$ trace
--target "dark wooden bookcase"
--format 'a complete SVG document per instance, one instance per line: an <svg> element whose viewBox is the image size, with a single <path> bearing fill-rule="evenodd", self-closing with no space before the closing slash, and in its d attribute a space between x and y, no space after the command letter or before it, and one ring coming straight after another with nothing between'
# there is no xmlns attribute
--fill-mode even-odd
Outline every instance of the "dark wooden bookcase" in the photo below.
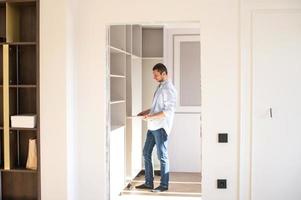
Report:
<svg viewBox="0 0 301 200"><path fill-rule="evenodd" d="M0 0L0 172L0 199L7 200L35 200L40 199L40 145L39 106L39 0ZM13 115L21 115L24 114L37 114L37 123L35 128L12 128L10 117ZM26 164L28 152L28 141L33 138L37 138L38 162L38 170L31 170L26 168Z"/></svg>

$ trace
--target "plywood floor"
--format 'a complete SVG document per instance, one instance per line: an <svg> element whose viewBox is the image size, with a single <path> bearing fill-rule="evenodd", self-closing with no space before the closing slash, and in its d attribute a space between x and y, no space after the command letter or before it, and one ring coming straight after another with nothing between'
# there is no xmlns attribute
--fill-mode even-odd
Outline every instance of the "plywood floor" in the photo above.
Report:
<svg viewBox="0 0 301 200"><path fill-rule="evenodd" d="M129 188L125 188L122 193L122 195L143 195L176 196L183 196L200 197L201 195L201 173L194 173L170 172L169 190L164 192L158 193L154 193L149 190L145 190L137 189L136 190L134 186L144 183L144 175L135 178L131 183L133 187ZM155 180L154 182L156 188L160 183L160 176L155 176Z"/></svg>

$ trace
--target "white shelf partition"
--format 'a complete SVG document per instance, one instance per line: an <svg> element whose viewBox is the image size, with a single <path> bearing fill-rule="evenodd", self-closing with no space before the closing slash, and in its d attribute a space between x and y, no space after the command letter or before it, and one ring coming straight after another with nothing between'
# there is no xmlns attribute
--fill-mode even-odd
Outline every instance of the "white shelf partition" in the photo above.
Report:
<svg viewBox="0 0 301 200"><path fill-rule="evenodd" d="M142 53L142 26L140 25L132 25L132 54L136 56L141 57Z"/></svg>
<svg viewBox="0 0 301 200"><path fill-rule="evenodd" d="M132 25L126 25L126 50L130 55L132 52Z"/></svg>

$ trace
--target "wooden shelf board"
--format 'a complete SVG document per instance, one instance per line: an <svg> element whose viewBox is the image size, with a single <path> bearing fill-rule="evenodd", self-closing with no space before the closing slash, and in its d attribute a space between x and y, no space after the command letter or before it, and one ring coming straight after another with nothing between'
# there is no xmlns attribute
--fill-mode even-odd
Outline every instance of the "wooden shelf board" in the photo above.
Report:
<svg viewBox="0 0 301 200"><path fill-rule="evenodd" d="M38 129L36 128L28 128L14 127L10 127L10 130L14 130L27 131L25 130L35 131Z"/></svg>
<svg viewBox="0 0 301 200"><path fill-rule="evenodd" d="M17 47L17 45L24 46L28 46L26 45L32 46L36 45L36 42L8 42L4 44L12 45L16 45Z"/></svg>
<svg viewBox="0 0 301 200"><path fill-rule="evenodd" d="M36 85L32 85L28 84L29 85L25 84L21 84L19 85L9 85L10 88L36 88Z"/></svg>
<svg viewBox="0 0 301 200"><path fill-rule="evenodd" d="M34 3L37 1L35 0L10 0L6 3Z"/></svg>
<svg viewBox="0 0 301 200"><path fill-rule="evenodd" d="M4 172L8 172L12 173L16 172L21 173L36 173L39 171L35 170L20 168L16 168L14 169L10 169L8 170L4 169L0 169L0 171Z"/></svg>

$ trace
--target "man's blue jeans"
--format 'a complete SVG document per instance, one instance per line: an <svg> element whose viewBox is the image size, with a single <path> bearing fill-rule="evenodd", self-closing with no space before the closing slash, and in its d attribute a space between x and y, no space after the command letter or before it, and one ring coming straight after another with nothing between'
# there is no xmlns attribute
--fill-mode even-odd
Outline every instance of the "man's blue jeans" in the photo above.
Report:
<svg viewBox="0 0 301 200"><path fill-rule="evenodd" d="M167 188L168 188L169 178L169 170L168 149L168 136L163 128L154 131L148 130L146 139L143 151L144 160L145 164L145 185L153 187L153 182L154 178L153 173L152 156L152 152L155 145L156 145L157 149L157 155L160 162L161 180L160 186Z"/></svg>

